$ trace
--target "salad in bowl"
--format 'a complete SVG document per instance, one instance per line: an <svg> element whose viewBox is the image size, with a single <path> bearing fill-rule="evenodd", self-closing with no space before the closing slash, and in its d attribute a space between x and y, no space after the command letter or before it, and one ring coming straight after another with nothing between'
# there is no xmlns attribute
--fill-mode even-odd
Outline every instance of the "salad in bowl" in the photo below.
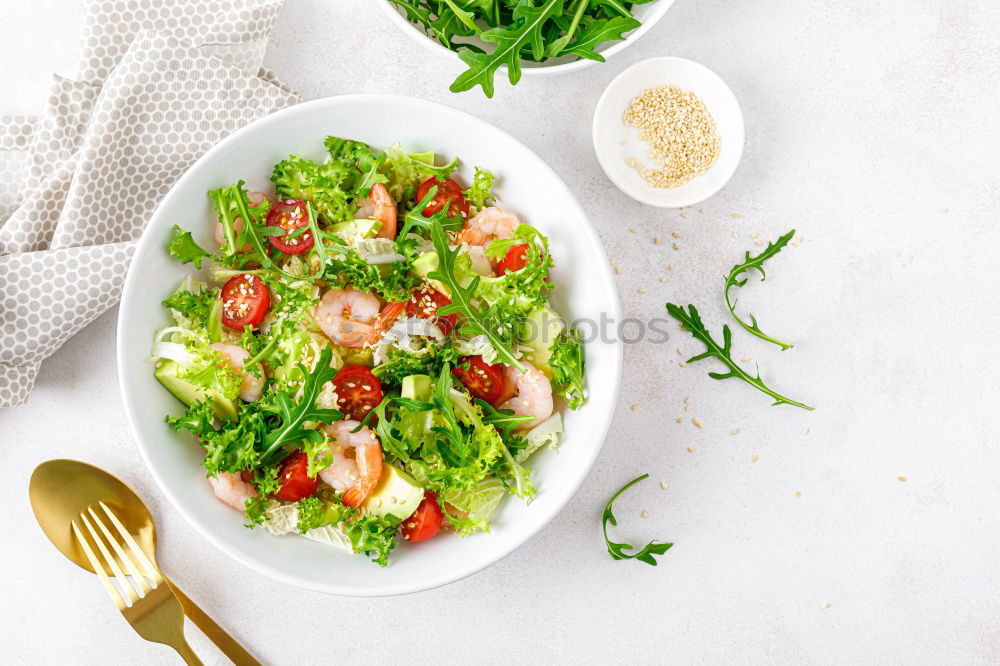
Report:
<svg viewBox="0 0 1000 666"><path fill-rule="evenodd" d="M492 174L477 168L469 184L456 181L457 158L441 166L433 153L408 153L397 143L382 151L357 141L327 136L325 160L314 161L293 155L274 164L269 191L251 191L242 181L208 191L215 212L211 219L188 222L212 226L217 247L198 245L190 230L175 224L167 250L174 259L207 271L208 279L197 279L193 270L163 304L172 322L154 334L151 372L185 406L181 414L165 418L169 428L193 436L204 451L203 471L216 498L244 514L245 525L278 535L295 534L365 555L385 567L393 547L427 541L447 530L464 536L490 530L490 517L508 494L528 503L537 493L529 459L537 449L557 446L563 429L562 410L580 408L585 401L582 339L548 303L554 258L545 235L494 200Z"/></svg>

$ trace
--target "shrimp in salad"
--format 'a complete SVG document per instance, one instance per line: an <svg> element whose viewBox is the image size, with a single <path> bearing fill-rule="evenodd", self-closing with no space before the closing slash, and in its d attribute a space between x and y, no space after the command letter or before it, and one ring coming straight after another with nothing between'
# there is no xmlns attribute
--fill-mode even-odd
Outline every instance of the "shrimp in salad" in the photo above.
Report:
<svg viewBox="0 0 1000 666"><path fill-rule="evenodd" d="M320 479L338 491L344 491L341 499L344 505L354 508L359 508L373 491L381 477L383 461L381 445L371 430L366 425L357 432L351 432L359 426L359 421L344 420L322 428L333 440L330 446L333 463L319 473Z"/></svg>
<svg viewBox="0 0 1000 666"><path fill-rule="evenodd" d="M359 219L371 219L381 222L382 226L376 236L380 238L395 239L397 230L397 213L396 206L390 196L386 187L381 182L372 186L369 196L359 201L359 209L355 217Z"/></svg>
<svg viewBox="0 0 1000 666"><path fill-rule="evenodd" d="M252 484L243 480L239 474L219 472L217 476L207 478L216 497L230 506L240 511L244 511L247 499L259 496Z"/></svg>
<svg viewBox="0 0 1000 666"><path fill-rule="evenodd" d="M497 238L509 238L521 223L520 217L516 214L497 207L487 207L467 222L456 238L458 243L468 245L486 246L493 240Z"/></svg>
<svg viewBox="0 0 1000 666"><path fill-rule="evenodd" d="M512 410L516 416L530 416L534 420L519 425L517 429L530 429L537 425L553 414L553 401L551 384L548 378L539 370L529 363L521 361L526 370L522 372L511 366L504 366L505 394L514 394L500 404L499 409L505 409Z"/></svg>
<svg viewBox="0 0 1000 666"><path fill-rule="evenodd" d="M266 380L262 372L259 378L244 370L244 365L251 356L247 350L238 345L222 342L211 344L210 348L221 354L229 364L242 378L239 395L240 399L246 402L252 402L259 399L263 391Z"/></svg>
<svg viewBox="0 0 1000 666"><path fill-rule="evenodd" d="M344 290L331 289L326 292L314 309L313 317L321 330L335 344L348 348L360 348L375 343L379 337L379 330L377 326L380 307L379 299L373 294L349 288Z"/></svg>

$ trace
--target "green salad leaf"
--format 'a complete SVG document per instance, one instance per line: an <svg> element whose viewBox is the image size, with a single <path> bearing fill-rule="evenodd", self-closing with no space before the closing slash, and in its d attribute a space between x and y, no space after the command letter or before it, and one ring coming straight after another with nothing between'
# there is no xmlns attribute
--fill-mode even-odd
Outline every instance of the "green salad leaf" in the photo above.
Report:
<svg viewBox="0 0 1000 666"><path fill-rule="evenodd" d="M583 381L584 377L584 357L582 345L582 337L579 330L573 329L563 331L552 346L552 353L548 363L553 372L553 382L559 386L558 393L564 397L569 407L575 410L584 404L586 398Z"/></svg>
<svg viewBox="0 0 1000 666"><path fill-rule="evenodd" d="M211 254L199 246L194 240L191 232L183 231L178 225L174 225L171 234L170 240L168 246L168 252L170 256L183 263L190 263L194 264L195 268L200 269L203 260L212 256Z"/></svg>
<svg viewBox="0 0 1000 666"><path fill-rule="evenodd" d="M696 339L705 345L706 351L688 359L686 363L691 363L709 358L715 358L728 368L728 372L708 372L709 376L717 380L735 378L745 382L774 399L773 406L787 404L811 411L815 408L781 395L765 385L759 374L752 375L741 368L731 356L731 331L728 325L723 325L723 341L721 345L714 339L703 323L695 306L689 304L686 311L680 306L668 303L666 307L670 315L675 319Z"/></svg>
<svg viewBox="0 0 1000 666"><path fill-rule="evenodd" d="M603 532L608 552L614 560L635 559L653 566L658 564L654 556L663 554L672 547L673 543L659 543L652 540L636 553L627 552L634 550L634 546L629 544L613 542L608 536L607 528L609 523L617 527L617 521L612 511L613 503L627 490L634 485L648 478L649 474L643 474L626 484L613 495L606 505L602 517Z"/></svg>
<svg viewBox="0 0 1000 666"><path fill-rule="evenodd" d="M748 250L742 262L733 266L725 280L724 295L728 307L732 315L745 330L757 337L780 347L782 351L792 348L793 344L780 341L766 334L759 328L757 319L751 312L746 315L751 319L748 324L735 313L736 301L731 299L732 288L741 288L747 283L749 276L745 274L752 270L759 272L762 281L767 278L763 266L764 262L776 255L789 243L796 231L793 229L766 247L759 255L753 257Z"/></svg>

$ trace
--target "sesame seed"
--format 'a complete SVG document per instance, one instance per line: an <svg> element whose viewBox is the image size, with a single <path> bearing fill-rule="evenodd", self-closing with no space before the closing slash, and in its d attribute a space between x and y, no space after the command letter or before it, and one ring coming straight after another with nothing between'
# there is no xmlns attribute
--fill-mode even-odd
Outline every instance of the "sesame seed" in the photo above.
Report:
<svg viewBox="0 0 1000 666"><path fill-rule="evenodd" d="M735 231L731 231L732 238L737 239L739 238L739 234Z"/></svg>
<svg viewBox="0 0 1000 666"><path fill-rule="evenodd" d="M687 447L687 451L690 453L694 453L695 449L692 447Z"/></svg>
<svg viewBox="0 0 1000 666"><path fill-rule="evenodd" d="M898 476L900 477L897 477L900 482L906 482L907 480L907 478L903 476Z"/></svg>
<svg viewBox="0 0 1000 666"><path fill-rule="evenodd" d="M740 218L741 216L741 214L737 212L735 212L730 215L734 218Z"/></svg>
<svg viewBox="0 0 1000 666"><path fill-rule="evenodd" d="M746 356L742 356L740 360L745 363L750 361L750 358Z"/></svg>
<svg viewBox="0 0 1000 666"><path fill-rule="evenodd" d="M641 513L641 517L644 519L648 519L649 518L649 514L648 510L644 509L643 509Z"/></svg>
<svg viewBox="0 0 1000 666"><path fill-rule="evenodd" d="M673 249L675 250L679 250L679 244L676 242L674 242L673 245Z"/></svg>
<svg viewBox="0 0 1000 666"><path fill-rule="evenodd" d="M692 423L697 427L700 429L704 428L704 426L697 417L693 417L692 419Z"/></svg>
<svg viewBox="0 0 1000 666"><path fill-rule="evenodd" d="M654 243L656 244L660 244L662 242L662 238L660 237L655 237L654 239Z"/></svg>
<svg viewBox="0 0 1000 666"><path fill-rule="evenodd" d="M667 269L668 267L668 271L672 271L673 270L673 266L672 264L668 264Z"/></svg>
<svg viewBox="0 0 1000 666"><path fill-rule="evenodd" d="M754 454L753 456L752 454L751 461L756 463L759 458L758 455Z"/></svg>
<svg viewBox="0 0 1000 666"><path fill-rule="evenodd" d="M736 427L731 430L730 435L732 435L734 436L739 434L740 432L740 428Z"/></svg>
<svg viewBox="0 0 1000 666"><path fill-rule="evenodd" d="M680 216L682 218L688 218L688 214L686 213L681 213Z"/></svg>
<svg viewBox="0 0 1000 666"><path fill-rule="evenodd" d="M645 293L645 289L643 288L638 288L637 291L637 293L641 293L639 294Z"/></svg>
<svg viewBox="0 0 1000 666"><path fill-rule="evenodd" d="M810 431L809 427L807 425L803 430L803 435L808 435Z"/></svg>
<svg viewBox="0 0 1000 666"><path fill-rule="evenodd" d="M610 264L613 265L617 263L617 259L615 258L611 258L609 261Z"/></svg>
<svg viewBox="0 0 1000 666"><path fill-rule="evenodd" d="M820 609L828 609L830 606L830 604L828 603L821 603L819 606Z"/></svg>
<svg viewBox="0 0 1000 666"><path fill-rule="evenodd" d="M706 208L703 207L699 209L699 213L705 213L706 209Z"/></svg>
<svg viewBox="0 0 1000 666"><path fill-rule="evenodd" d="M943 207L940 209L940 213L945 214L949 212L949 208L947 207Z"/></svg>
<svg viewBox="0 0 1000 666"><path fill-rule="evenodd" d="M795 496L797 497L801 497L801 493L800 491L796 491Z"/></svg>
<svg viewBox="0 0 1000 666"><path fill-rule="evenodd" d="M680 238L680 234L678 232L674 231L672 233L672 237L676 239L679 238Z"/></svg>
<svg viewBox="0 0 1000 666"><path fill-rule="evenodd" d="M636 228L633 227L628 229L628 231L631 233L635 233L637 232Z"/></svg>
<svg viewBox="0 0 1000 666"><path fill-rule="evenodd" d="M621 272L621 267L617 266L614 269L615 274L620 275L622 271Z"/></svg>
<svg viewBox="0 0 1000 666"><path fill-rule="evenodd" d="M680 363L679 361L679 366L682 367L686 367L687 365L687 363L682 361Z"/></svg>
<svg viewBox="0 0 1000 666"><path fill-rule="evenodd" d="M677 423L682 423L683 421L683 417L678 416L676 420Z"/></svg>
<svg viewBox="0 0 1000 666"><path fill-rule="evenodd" d="M661 481L660 484L661 489L666 490L667 490L669 486L667 482L665 481Z"/></svg>
<svg viewBox="0 0 1000 666"><path fill-rule="evenodd" d="M638 403L634 403L631 405L631 409L634 411L638 410L639 406L639 404Z"/></svg>
<svg viewBox="0 0 1000 666"><path fill-rule="evenodd" d="M753 232L755 233L751 233L750 236L751 239L755 239L759 237L759 233Z"/></svg>
<svg viewBox="0 0 1000 666"><path fill-rule="evenodd" d="M666 283L668 279L666 278L668 277L664 276L660 278L660 282L662 283Z"/></svg>

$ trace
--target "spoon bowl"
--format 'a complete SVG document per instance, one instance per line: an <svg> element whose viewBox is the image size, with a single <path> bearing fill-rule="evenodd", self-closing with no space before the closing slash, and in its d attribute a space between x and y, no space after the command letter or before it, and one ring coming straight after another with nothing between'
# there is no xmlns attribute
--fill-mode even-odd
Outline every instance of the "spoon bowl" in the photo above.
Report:
<svg viewBox="0 0 1000 666"><path fill-rule="evenodd" d="M112 509L148 556L155 564L156 531L151 513L140 497L122 481L108 472L83 462L64 459L44 462L33 471L29 484L29 496L33 512L44 533L57 549L78 566L92 573L96 573L71 530L70 523L90 506L102 501ZM110 577L115 574L106 567L106 572Z"/></svg>

